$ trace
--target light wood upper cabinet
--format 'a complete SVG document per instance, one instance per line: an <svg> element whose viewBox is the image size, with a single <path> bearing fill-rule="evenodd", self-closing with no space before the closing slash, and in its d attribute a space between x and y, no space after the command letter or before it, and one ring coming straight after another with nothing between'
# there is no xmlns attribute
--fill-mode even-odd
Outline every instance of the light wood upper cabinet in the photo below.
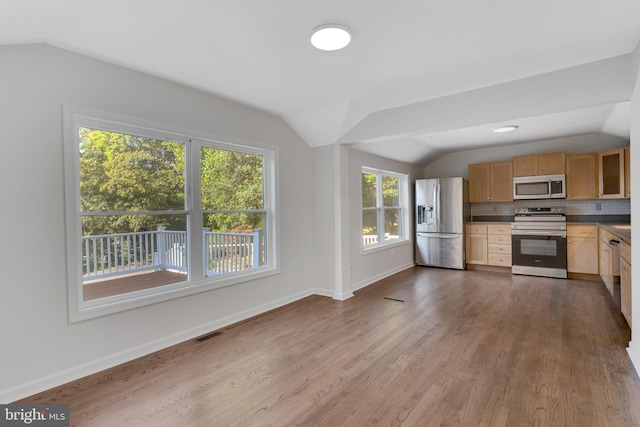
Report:
<svg viewBox="0 0 640 427"><path fill-rule="evenodd" d="M500 162L476 164L470 164L468 168L469 176L469 202L494 202L513 201L513 195L512 183L513 177L513 165L510 160L505 162Z"/></svg>
<svg viewBox="0 0 640 427"><path fill-rule="evenodd" d="M501 162L491 163L490 174L491 202L513 201L513 164L510 160L506 162Z"/></svg>
<svg viewBox="0 0 640 427"><path fill-rule="evenodd" d="M527 156L519 156L513 158L513 176L526 176L541 175L560 174L565 173L565 153L560 152L558 153L551 153Z"/></svg>
<svg viewBox="0 0 640 427"><path fill-rule="evenodd" d="M514 176L528 176L537 175L538 165L538 155L533 155L531 156L519 156L513 158Z"/></svg>
<svg viewBox="0 0 640 427"><path fill-rule="evenodd" d="M482 164L471 164L468 166L469 184L469 202L486 202L490 201L490 168L489 163L484 163Z"/></svg>
<svg viewBox="0 0 640 427"><path fill-rule="evenodd" d="M625 198L625 148L619 148L598 153L598 184L599 188L598 195L599 198Z"/></svg>
<svg viewBox="0 0 640 427"><path fill-rule="evenodd" d="M598 190L597 157L595 153L586 153L588 154L570 155L566 156L566 172L567 194L567 199L594 199L598 198Z"/></svg>
<svg viewBox="0 0 640 427"><path fill-rule="evenodd" d="M630 165L630 146L628 146L624 148L624 153L625 159L624 163L625 169L625 198L631 198L630 179L631 172Z"/></svg>

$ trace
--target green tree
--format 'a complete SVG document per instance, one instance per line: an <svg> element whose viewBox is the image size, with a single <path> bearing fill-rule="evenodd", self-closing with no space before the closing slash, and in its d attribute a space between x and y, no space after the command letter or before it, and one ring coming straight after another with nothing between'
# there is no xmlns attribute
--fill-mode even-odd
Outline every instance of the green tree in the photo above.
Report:
<svg viewBox="0 0 640 427"><path fill-rule="evenodd" d="M81 209L83 213L115 212L119 214L83 216L83 235L111 234L154 229L162 225L171 230L186 230L186 215L131 215L126 213L178 210L185 209L185 147L183 143L80 127L79 136ZM264 205L263 172L263 156L209 147L202 147L201 152L201 185L203 210L249 210L262 209ZM206 213L203 224L215 231L249 231L264 227L264 214L248 212Z"/></svg>
<svg viewBox="0 0 640 427"><path fill-rule="evenodd" d="M203 210L249 210L262 209L264 205L263 172L263 156L220 149L204 146L201 150L201 180L202 206ZM204 225L215 231L251 231L257 228L263 228L264 217L262 213L225 213L205 214Z"/></svg>
<svg viewBox="0 0 640 427"><path fill-rule="evenodd" d="M98 212L103 211L126 212L155 211L177 209L184 209L184 144L175 142L80 127L79 134L81 212ZM184 230L184 220L178 216L136 215L106 215L104 216L84 216L83 221L83 231L84 235L106 234L153 229L160 225Z"/></svg>

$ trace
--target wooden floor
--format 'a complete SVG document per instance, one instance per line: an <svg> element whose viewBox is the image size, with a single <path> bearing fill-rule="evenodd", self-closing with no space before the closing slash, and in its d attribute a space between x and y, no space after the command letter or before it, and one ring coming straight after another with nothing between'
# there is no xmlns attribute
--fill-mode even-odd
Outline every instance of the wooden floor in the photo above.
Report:
<svg viewBox="0 0 640 427"><path fill-rule="evenodd" d="M369 425L440 426L640 426L640 381L625 351L631 333L602 283L415 267L357 292L354 298L341 302L316 295L225 329L218 335L202 342L190 341L22 401L28 403L70 403L73 426L365 426Z"/></svg>
<svg viewBox="0 0 640 427"><path fill-rule="evenodd" d="M86 301L127 293L170 284L182 282L186 280L186 274L164 270L133 274L93 281L83 284L83 300Z"/></svg>

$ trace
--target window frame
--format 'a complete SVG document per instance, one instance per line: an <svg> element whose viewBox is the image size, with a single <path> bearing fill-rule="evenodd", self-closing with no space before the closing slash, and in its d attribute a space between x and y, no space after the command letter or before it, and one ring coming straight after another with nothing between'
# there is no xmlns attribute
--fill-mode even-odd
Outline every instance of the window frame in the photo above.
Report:
<svg viewBox="0 0 640 427"><path fill-rule="evenodd" d="M72 105L63 104L63 123L67 268L67 281L70 323L107 315L224 287L235 285L270 276L279 273L279 225L277 196L278 192L277 173L279 152L278 148L257 142L217 137L190 130L126 116ZM188 252L186 281L87 301L83 301L82 274L82 214L80 206L80 195L79 138L78 127L84 127L179 142L185 145L185 206L183 210L172 210L170 214L185 214L187 218L187 240ZM266 260L265 265L238 272L211 276L205 275L203 235L203 210L201 206L200 175L200 150L203 146L263 156L263 190L265 221L264 228Z"/></svg>
<svg viewBox="0 0 640 427"><path fill-rule="evenodd" d="M362 174L376 174L376 206L373 208L365 208L363 201L363 193L360 194L360 204L361 210L359 218L360 222L359 235L362 236L363 223L363 213L367 210L376 210L377 232L378 243L365 245L364 238L360 237L360 246L363 253L379 250L404 244L410 241L409 236L409 211L408 207L409 199L409 174L365 166L362 166L360 176L360 189L362 189ZM384 223L385 209L396 209L400 210L399 217L401 220L399 238L391 240L384 240ZM384 206L383 185L383 178L386 176L398 179L398 206L388 207Z"/></svg>

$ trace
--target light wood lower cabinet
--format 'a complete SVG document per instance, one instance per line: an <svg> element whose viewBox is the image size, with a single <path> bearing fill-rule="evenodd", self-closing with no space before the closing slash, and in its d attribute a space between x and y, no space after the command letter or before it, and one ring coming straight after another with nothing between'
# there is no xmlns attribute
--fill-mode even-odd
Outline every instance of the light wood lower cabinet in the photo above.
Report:
<svg viewBox="0 0 640 427"><path fill-rule="evenodd" d="M621 310L630 328L632 327L632 287L631 264L631 245L623 241L621 249L620 268L621 302Z"/></svg>
<svg viewBox="0 0 640 427"><path fill-rule="evenodd" d="M567 269L569 273L599 274L598 265L598 227L595 225L567 225Z"/></svg>
<svg viewBox="0 0 640 427"><path fill-rule="evenodd" d="M487 240L487 225L481 224L466 224L466 264L483 265L487 265L488 261Z"/></svg>
<svg viewBox="0 0 640 427"><path fill-rule="evenodd" d="M467 224L466 231L466 264L497 266L502 267L511 267L511 232L509 224Z"/></svg>
<svg viewBox="0 0 640 427"><path fill-rule="evenodd" d="M510 224L489 224L487 228L488 246L487 250L488 254L488 265L507 267L511 267L512 263L511 254L511 248L512 248Z"/></svg>
<svg viewBox="0 0 640 427"><path fill-rule="evenodd" d="M609 243L612 240L620 240L616 236L600 227L598 232L599 236L599 273L602 279L612 296L614 295L614 285L620 277L620 258L619 249Z"/></svg>

